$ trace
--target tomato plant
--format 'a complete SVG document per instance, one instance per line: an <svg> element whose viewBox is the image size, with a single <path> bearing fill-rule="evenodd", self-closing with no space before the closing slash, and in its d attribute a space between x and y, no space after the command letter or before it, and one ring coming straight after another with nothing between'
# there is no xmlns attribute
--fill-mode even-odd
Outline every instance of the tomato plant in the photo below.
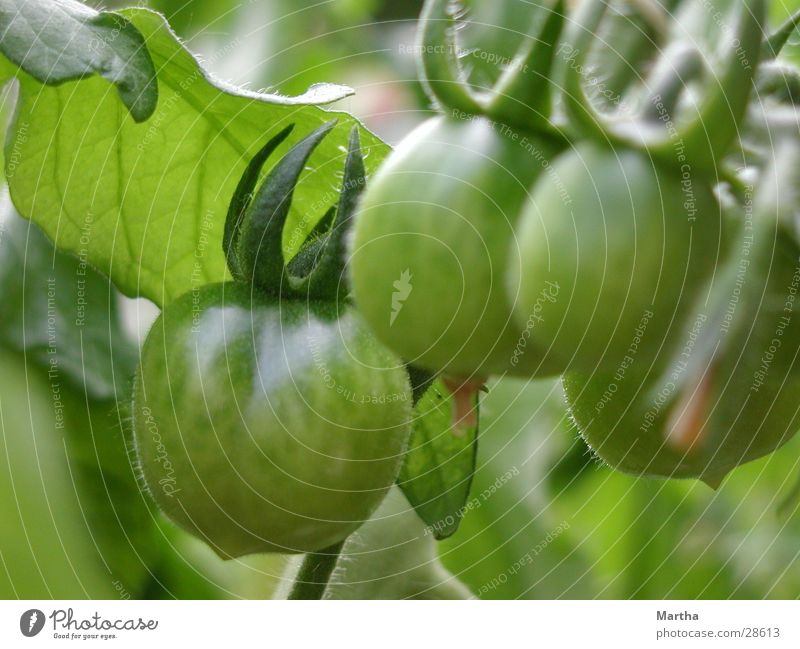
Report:
<svg viewBox="0 0 800 649"><path fill-rule="evenodd" d="M264 17L261 41L286 51L263 59L271 74L250 88L285 80L284 93L257 91L216 79L207 67L244 75L237 36L204 64L189 51L233 28L233 2L175 11L172 23L152 9L94 10L74 0L9 0L0 11L0 113L9 123L4 148L5 219L0 222L0 360L0 423L8 475L0 476L0 497L12 516L0 542L4 592L21 596L222 597L258 592L298 599L570 596L704 594L660 568L671 557L689 573L697 562L674 557L699 542L691 530L712 530L715 540L745 501L760 515L773 504L776 487L743 488L757 469L784 480L797 453L800 332L795 303L800 281L798 68L790 52L800 13L775 24L766 0L526 2L425 0L414 43L386 47L405 5L268 1L288 15ZM703 573L715 596L734 597L743 557L774 555L753 542L747 552L710 560ZM354 95L350 87L316 81L300 95L284 94L319 70L357 79L375 92L347 101L369 124L329 105ZM768 529L789 561L769 566L774 592L797 596L790 575L800 531ZM331 27L324 55L290 42L289 29L312 14L315 24ZM641 477L696 479L704 484L626 482L610 470ZM193 16L212 16L219 29L194 40ZM400 91L385 76L407 74L412 63L420 83ZM380 84L360 66L365 59L381 60ZM800 485L786 496L781 511L798 509ZM280 555L303 554L283 577ZM256 1L242 8L251 24L264 8ZM56 513L39 527L35 519L48 508ZM743 482L723 478L742 465ZM612 550L624 536L627 554ZM601 492L611 505L594 507Z"/></svg>

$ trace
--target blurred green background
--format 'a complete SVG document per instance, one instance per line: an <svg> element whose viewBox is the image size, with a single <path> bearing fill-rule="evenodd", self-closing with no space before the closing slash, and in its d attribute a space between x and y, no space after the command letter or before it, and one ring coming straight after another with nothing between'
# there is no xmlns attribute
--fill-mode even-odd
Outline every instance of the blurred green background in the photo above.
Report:
<svg viewBox="0 0 800 649"><path fill-rule="evenodd" d="M156 311L150 304L121 298L108 283L74 258L55 252L37 229L15 215L4 189L0 227L0 364L0 506L0 598L209 598L270 597L281 584L288 559L271 555L223 563L208 549L162 520L139 488L124 405L141 339ZM778 512L800 474L800 436L769 457L736 470L716 492L697 482L638 479L616 473L593 460L568 419L558 383L503 380L492 382L483 400L478 469L472 492L472 506L457 534L437 546L444 565L481 598L795 598L800 596L800 513L797 499ZM373 0L188 0L155 0L146 5L165 14L179 36L216 76L232 83L289 94L301 93L312 83L327 81L351 85L357 93L334 106L355 113L390 144L395 144L433 110L416 80L416 64L411 48L420 1ZM480 22L514 26L514 3L472 1L471 12ZM782 19L800 2L772 2L774 20ZM75 325L77 298L85 299L87 324ZM5 91L2 106L7 116L12 97ZM492 74L476 61L473 75ZM113 9L130 3L89 3ZM513 53L515 42L510 36L502 45ZM470 35L479 43L481 30Z"/></svg>

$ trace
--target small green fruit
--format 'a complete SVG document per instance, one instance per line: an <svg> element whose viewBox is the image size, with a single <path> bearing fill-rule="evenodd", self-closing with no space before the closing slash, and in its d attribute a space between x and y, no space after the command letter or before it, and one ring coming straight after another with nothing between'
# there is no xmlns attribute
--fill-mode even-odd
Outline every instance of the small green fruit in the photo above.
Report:
<svg viewBox="0 0 800 649"><path fill-rule="evenodd" d="M722 247L722 214L707 182L688 173L683 177L657 166L639 151L607 149L593 143L584 143L557 158L550 171L537 181L519 223L519 238L509 247L508 290L520 326L529 330L532 341L569 368L590 371L598 367L613 369L634 340L641 337L641 323L646 320L651 339L662 341L673 322L680 321L711 270ZM660 345L638 346L638 360L645 364L659 355Z"/></svg>
<svg viewBox="0 0 800 649"><path fill-rule="evenodd" d="M557 373L560 368L543 364L543 355L531 346L520 327L511 322L512 303L505 296L503 279L508 247L514 239L519 214L533 180L542 173L557 148L549 141L520 135L508 128L479 117L466 121L437 116L420 126L399 145L368 184L356 218L349 262L355 303L378 338L409 362L428 369L466 377L508 373L531 376ZM514 355L522 347L527 353Z"/></svg>
<svg viewBox="0 0 800 649"><path fill-rule="evenodd" d="M788 441L800 426L800 372L797 367L800 350L800 248L793 236L772 219L745 228L725 267L719 271L707 292L713 297L708 304L701 298L675 339L670 360L661 371L637 361L623 372L571 372L564 377L564 386L573 417L587 443L608 464L623 471L640 475L700 478L714 487L735 467L771 453Z"/></svg>
<svg viewBox="0 0 800 649"><path fill-rule="evenodd" d="M273 301L243 284L208 285L171 303L154 323L144 346L135 384L133 411L136 444L144 480L156 502L172 521L207 542L225 559L258 552L312 552L341 541L368 519L396 478L410 432L411 394L405 367L370 335L352 310L340 316L333 305L296 300Z"/></svg>

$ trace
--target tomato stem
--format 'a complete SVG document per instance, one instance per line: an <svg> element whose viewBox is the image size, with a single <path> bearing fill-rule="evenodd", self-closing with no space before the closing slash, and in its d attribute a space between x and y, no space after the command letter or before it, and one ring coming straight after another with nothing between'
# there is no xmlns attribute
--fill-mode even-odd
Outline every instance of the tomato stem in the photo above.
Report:
<svg viewBox="0 0 800 649"><path fill-rule="evenodd" d="M476 394L483 389L485 383L484 379L461 379L450 377L443 377L441 381L454 398L455 406L451 428L453 434L460 437L469 429L477 426L477 408L475 401Z"/></svg>
<svg viewBox="0 0 800 649"><path fill-rule="evenodd" d="M604 117L586 93L584 72L587 68L588 54L608 7L604 0L591 0L584 4L571 25L567 34L566 41L571 47L570 53L573 57L564 74L564 90L563 95L564 107L569 118L576 125L580 135L586 133L604 142L612 133Z"/></svg>
<svg viewBox="0 0 800 649"><path fill-rule="evenodd" d="M421 79L428 93L432 98L441 103L443 108L457 109L470 114L482 114L482 108L464 79L459 61L458 48L455 37L456 20L451 11L450 1L446 0L427 0L420 17L419 40L421 54Z"/></svg>
<svg viewBox="0 0 800 649"><path fill-rule="evenodd" d="M776 58L786 44L793 33L800 23L800 9L792 15L773 32L767 38L764 42L762 48L762 59L769 60Z"/></svg>
<svg viewBox="0 0 800 649"><path fill-rule="evenodd" d="M332 573L339 558L344 542L342 541L318 552L306 554L288 597L289 600L321 600L325 592Z"/></svg>
<svg viewBox="0 0 800 649"><path fill-rule="evenodd" d="M699 49L693 46L681 44L671 49L658 61L647 85L650 87L649 97L643 112L643 118L653 121L659 120L663 114L671 118L675 116L676 109L682 93L690 82L707 72L702 54Z"/></svg>
<svg viewBox="0 0 800 649"><path fill-rule="evenodd" d="M496 84L492 92L493 96L486 103L485 112L493 120L505 123L527 131L541 130L549 134L552 130L550 119L552 115L551 76L557 41L561 35L566 18L565 11L565 0L555 0L553 6L542 8L547 14L539 31L522 46L511 64ZM538 15L534 15L533 24L537 23Z"/></svg>

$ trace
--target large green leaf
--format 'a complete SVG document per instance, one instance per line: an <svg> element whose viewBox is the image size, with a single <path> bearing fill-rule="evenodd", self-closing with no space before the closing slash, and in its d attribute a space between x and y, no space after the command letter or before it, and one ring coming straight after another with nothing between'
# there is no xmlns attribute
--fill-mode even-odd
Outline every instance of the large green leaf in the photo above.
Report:
<svg viewBox="0 0 800 649"><path fill-rule="evenodd" d="M0 51L11 61L43 83L54 84L98 74L116 85L119 95L136 121L145 121L155 110L158 95L153 64L141 34L130 22L120 15L109 12L98 12L74 0L0 0Z"/></svg>
<svg viewBox="0 0 800 649"><path fill-rule="evenodd" d="M103 79L95 77L48 87L19 71L20 91L16 117L6 141L6 173L13 200L20 213L39 224L60 249L82 254L127 294L146 296L162 306L178 295L203 284L228 278L221 242L228 203L248 160L265 142L292 122L297 125L289 139L274 153L273 162L308 132L337 115L340 123L316 151L298 186L284 236L284 254L293 254L329 206L335 204L348 133L356 120L345 113L335 115L311 104L331 103L351 92L342 86L317 85L300 97L285 97L233 88L209 76L172 33L162 16L142 8L121 11L142 33L157 71L160 104L146 123L136 124ZM389 148L366 130L360 134L368 173L373 171ZM9 74L9 63L0 61L0 80Z"/></svg>

